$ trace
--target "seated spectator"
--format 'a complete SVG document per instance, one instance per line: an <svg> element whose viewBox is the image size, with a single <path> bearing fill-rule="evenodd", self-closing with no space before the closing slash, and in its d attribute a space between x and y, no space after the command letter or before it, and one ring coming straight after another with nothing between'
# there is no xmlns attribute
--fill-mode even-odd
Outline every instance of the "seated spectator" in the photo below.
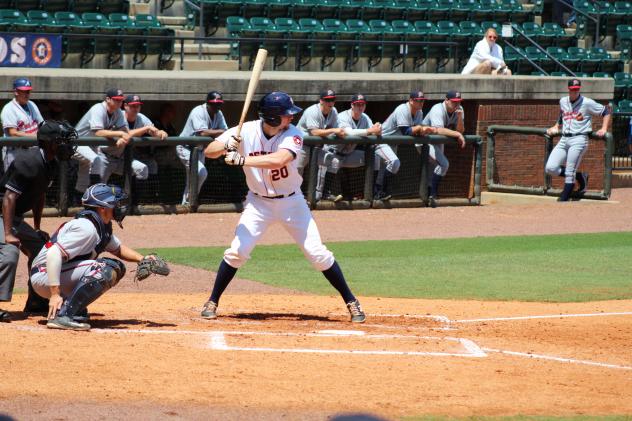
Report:
<svg viewBox="0 0 632 421"><path fill-rule="evenodd" d="M217 91L212 91L207 94L206 103L195 107L190 113L184 128L180 134L181 137L202 136L212 137L214 139L226 131L227 127L225 119L221 109L223 102L223 95ZM191 151L187 145L177 145L176 150L178 157L186 169L186 182L182 199L182 205L189 205L189 172ZM204 164L205 157L203 153L200 153L198 167L198 195L201 190L203 184L207 176L207 170Z"/></svg>
<svg viewBox="0 0 632 421"><path fill-rule="evenodd" d="M32 91L32 85L28 78L18 78L13 83L13 87L14 99L4 106L0 115L4 133L4 137L18 137L35 139L37 135L38 126L43 120L42 116L36 104L29 99ZM13 160L15 155L15 151L19 147L4 147L4 170L6 171Z"/></svg>
<svg viewBox="0 0 632 421"><path fill-rule="evenodd" d="M477 43L471 56L468 62L462 71L462 74L475 74L508 75L512 74L511 70L507 67L504 61L502 48L496 42L498 35L494 28L488 28L483 39Z"/></svg>

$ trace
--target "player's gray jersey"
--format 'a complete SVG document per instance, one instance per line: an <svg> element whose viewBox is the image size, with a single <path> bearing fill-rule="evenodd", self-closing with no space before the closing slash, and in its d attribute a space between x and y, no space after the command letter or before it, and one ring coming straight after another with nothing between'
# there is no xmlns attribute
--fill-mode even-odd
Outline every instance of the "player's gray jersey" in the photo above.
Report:
<svg viewBox="0 0 632 421"><path fill-rule="evenodd" d="M362 129L368 129L372 127L373 123L370 117L366 114L362 113L359 120L355 121L353 117L352 109L348 109L338 115L339 128ZM339 153L345 155L351 153L356 148L356 144L339 144L337 145L327 145L330 149L334 149Z"/></svg>
<svg viewBox="0 0 632 421"><path fill-rule="evenodd" d="M132 125L132 126L129 125L129 121L127 121L130 130L137 129L150 126L153 127L154 125L153 123L148 117L141 113L138 113L136 119Z"/></svg>
<svg viewBox="0 0 632 421"><path fill-rule="evenodd" d="M223 114L219 109L212 119L208 112L206 104L202 104L192 109L185 124L180 136L183 137L195 136L202 131L207 130L219 130L217 129L227 130L227 125Z"/></svg>
<svg viewBox="0 0 632 421"><path fill-rule="evenodd" d="M33 134L37 133L38 125L44 120L38 108L34 102L28 101L25 109L14 99L3 107L0 117L2 124L5 138L9 136L8 131L9 128L14 128L21 132L28 134Z"/></svg>
<svg viewBox="0 0 632 421"><path fill-rule="evenodd" d="M445 102L441 102L433 106L423 120L422 124L428 126L456 130L458 122L459 117L459 113L455 112L451 114L447 111ZM463 112L462 110L461 113L464 118Z"/></svg>
<svg viewBox="0 0 632 421"><path fill-rule="evenodd" d="M386 120L382 126L382 136L395 135L404 135L400 128L401 127L412 127L416 125L421 125L423 120L423 113L420 109L413 118L410 107L408 102L405 103L400 104Z"/></svg>
<svg viewBox="0 0 632 421"><path fill-rule="evenodd" d="M573 104L568 96L561 98L560 103L560 121L557 122L562 124L562 130L561 132L563 136L572 136L580 134L587 134L592 131L592 116L605 115L607 108L591 99L580 95Z"/></svg>
<svg viewBox="0 0 632 421"><path fill-rule="evenodd" d="M79 137L94 136L96 131L101 130L111 130L113 131L122 130L127 127L127 123L125 119L124 112L120 109L115 110L111 115L108 115L106 103L104 100L103 102L93 105L77 124L75 128L77 131Z"/></svg>
<svg viewBox="0 0 632 421"><path fill-rule="evenodd" d="M97 257L95 249L100 240L97 230L93 223L86 218L77 218L69 221L61 226L56 234L56 239L55 244L62 253L64 263L80 256L87 255L92 259ZM46 266L46 261L48 248L45 245L35 258L31 267L42 266ZM113 234L105 249L110 252L114 252L120 248L121 244L120 240Z"/></svg>
<svg viewBox="0 0 632 421"><path fill-rule="evenodd" d="M308 136L309 130L318 129L322 129L339 128L338 113L334 106L331 111L327 116L323 115L320 106L320 102L305 109L296 127Z"/></svg>

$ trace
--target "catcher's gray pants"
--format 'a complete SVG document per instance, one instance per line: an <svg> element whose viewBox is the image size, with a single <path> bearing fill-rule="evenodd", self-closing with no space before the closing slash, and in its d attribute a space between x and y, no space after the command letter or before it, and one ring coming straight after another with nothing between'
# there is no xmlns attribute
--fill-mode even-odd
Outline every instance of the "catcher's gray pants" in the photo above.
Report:
<svg viewBox="0 0 632 421"><path fill-rule="evenodd" d="M2 217L0 217L0 301L11 301L19 255L19 250L15 245L4 243L4 225ZM18 231L16 236L21 242L21 246L26 255L31 259L37 255L45 243L42 237L39 236L35 230L20 217L13 219L13 227Z"/></svg>
<svg viewBox="0 0 632 421"><path fill-rule="evenodd" d="M62 265L60 277L60 294L64 299L68 297L82 278L87 274L95 260L85 260L81 261L67 262ZM48 284L48 277L45 266L38 267L39 271L31 276L31 281L34 291L40 296L48 300L51 296L50 287Z"/></svg>
<svg viewBox="0 0 632 421"><path fill-rule="evenodd" d="M75 187L78 192L83 193L90 185L90 174L101 174L101 160L95 149L95 148L87 146L78 146L76 151L72 158L76 160L79 165Z"/></svg>
<svg viewBox="0 0 632 421"><path fill-rule="evenodd" d="M316 191L322 194L324 190L326 175L327 171L337 175L340 168L357 168L365 165L365 151L355 150L348 154L343 155L323 149L319 151L318 166L318 176L317 180Z"/></svg>
<svg viewBox="0 0 632 421"><path fill-rule="evenodd" d="M124 175L124 156L119 156L111 155L102 150L99 150L98 156L101 162L98 174L102 183L107 183L112 174ZM139 180L146 180L149 175L149 169L147 165L137 160L133 160L131 164L132 173L135 178Z"/></svg>
<svg viewBox="0 0 632 421"><path fill-rule="evenodd" d="M378 144L375 149L375 170L378 170L384 167L382 164L383 162L386 170L393 174L397 174L399 170L400 166L400 161L396 154L397 148L396 146L392 147L387 144Z"/></svg>
<svg viewBox="0 0 632 421"><path fill-rule="evenodd" d="M588 143L588 136L581 135L572 137L562 137L551 153L546 164L546 172L551 175L558 176L561 174L561 168L566 160L565 179L565 184L574 184L576 172L587 149Z"/></svg>
<svg viewBox="0 0 632 421"><path fill-rule="evenodd" d="M183 205L189 203L189 180L190 160L191 152L186 146L182 145L176 145L176 152L178 157L186 169L186 182L183 194L182 203ZM198 163L198 195L202 188L202 186L206 179L208 174L207 170L205 166L205 158L203 153L200 153Z"/></svg>

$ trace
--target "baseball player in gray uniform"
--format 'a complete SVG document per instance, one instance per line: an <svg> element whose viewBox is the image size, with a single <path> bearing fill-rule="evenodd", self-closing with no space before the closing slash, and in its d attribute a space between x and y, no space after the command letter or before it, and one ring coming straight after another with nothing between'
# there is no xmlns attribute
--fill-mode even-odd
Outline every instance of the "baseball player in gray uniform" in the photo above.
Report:
<svg viewBox="0 0 632 421"><path fill-rule="evenodd" d="M227 130L227 125L223 114L221 110L223 103L223 95L217 91L212 91L207 94L206 103L195 107L190 113L183 129L180 135L181 137L200 136L205 136L216 138ZM183 206L189 204L189 172L191 151L187 145L177 145L176 150L178 157L186 169L186 181L182 201ZM202 186L208 175L207 170L204 164L204 155L200 153L198 168L198 195L201 190Z"/></svg>
<svg viewBox="0 0 632 421"><path fill-rule="evenodd" d="M129 130L130 137L155 137L164 140L168 135L166 132L155 127L152 121L146 116L140 112L143 103L139 95L128 95L124 101L125 117ZM152 157L146 155L145 159L139 158L137 162L141 162L148 171L136 177L139 180L146 180L150 174L157 174L158 164ZM120 168L115 169L113 173L122 174L123 168L121 164ZM106 179L101 181L106 183ZM132 166L134 165L134 159Z"/></svg>
<svg viewBox="0 0 632 421"><path fill-rule="evenodd" d="M306 135L319 136L323 137L336 136L343 139L345 135L344 129L339 128L338 119L338 113L335 107L336 97L336 93L331 89L325 89L320 94L320 102L305 109L296 127ZM309 161L310 151L309 147L304 146L298 159L298 171L302 176L304 168ZM319 156L319 163L322 164L324 156ZM325 186L320 186L322 192Z"/></svg>
<svg viewBox="0 0 632 421"><path fill-rule="evenodd" d="M14 99L3 107L0 116L2 122L4 137L18 137L35 138L38 130L38 126L43 120L42 116L37 106L34 102L29 100L32 89L32 85L28 78L18 78L13 83ZM16 147L4 147L4 169L6 172L10 164L14 159Z"/></svg>
<svg viewBox="0 0 632 421"><path fill-rule="evenodd" d="M546 164L546 172L551 175L560 176L565 178L564 188L558 200L563 201L569 201L576 179L578 183L578 193L583 194L586 190L588 175L577 171L588 145L588 136L592 131L592 116L603 116L602 128L595 134L601 138L606 134L611 118L611 112L609 107L600 104L589 98L580 95L581 83L580 79L573 79L568 82L569 95L560 99L560 115L558 120L546 133L552 136L562 133L562 137L551 153Z"/></svg>
<svg viewBox="0 0 632 421"><path fill-rule="evenodd" d="M423 118L423 114L422 110L425 99L424 93L420 90L415 90L410 93L408 101L398 106L382 125L382 136L396 135L419 136L436 133L436 129L422 125ZM396 154L395 150L389 145L385 144L381 144L376 147L376 168L378 172L376 179L374 197L375 200L389 200L392 196L390 190L390 179L399 171L400 165L400 161Z"/></svg>
<svg viewBox="0 0 632 421"><path fill-rule="evenodd" d="M127 197L121 188L100 183L90 186L81 198L85 209L77 214L75 218L62 224L57 230L35 258L31 266L31 278L35 292L42 297L49 299L48 328L75 330L90 330L90 325L84 322L87 318L86 308L108 290L116 285L125 274L125 265L118 259L99 257L102 252L106 251L121 259L132 262L139 262L144 258L141 254L122 244L112 231L112 221L116 221L120 226L127 209L123 202Z"/></svg>
<svg viewBox="0 0 632 421"><path fill-rule="evenodd" d="M455 138L461 148L465 148L465 140L462 134L464 131L464 114L461 105L462 98L460 92L455 90L449 90L446 96L446 99L442 102L434 105L424 119L423 124L437 129L436 134ZM428 202L431 207L436 207L438 194L438 188L442 179L447 173L449 166L449 162L444 153L445 144L429 145L429 158L436 166L428 166L428 170L433 173L429 178L429 195ZM419 151L421 145L417 145Z"/></svg>
<svg viewBox="0 0 632 421"><path fill-rule="evenodd" d="M128 144L131 139L121 106L124 98L123 90L113 88L106 91L104 101L93 105L77 124L75 128L79 137L97 136L116 139L116 145L122 147ZM90 184L90 174L103 174L102 154L99 155L97 147L79 146L73 158L78 161L79 166L75 190L76 197L80 197Z"/></svg>
<svg viewBox="0 0 632 421"><path fill-rule="evenodd" d="M382 131L380 123L373 123L370 117L365 113L367 101L366 96L362 94L354 94L351 99L351 108L342 112L338 116L339 127L343 129L348 136L360 136L381 135ZM354 143L325 145L323 149L325 155L323 159L325 166L325 171L323 171L323 166L319 166L319 182L322 178L324 185L324 180L327 171L337 174L340 168L356 168L364 165L365 154L363 150L356 150L357 145ZM348 185L344 171L340 173L343 192L347 191ZM340 201L344 196L338 195L334 201ZM345 193L346 198L351 200L350 194Z"/></svg>

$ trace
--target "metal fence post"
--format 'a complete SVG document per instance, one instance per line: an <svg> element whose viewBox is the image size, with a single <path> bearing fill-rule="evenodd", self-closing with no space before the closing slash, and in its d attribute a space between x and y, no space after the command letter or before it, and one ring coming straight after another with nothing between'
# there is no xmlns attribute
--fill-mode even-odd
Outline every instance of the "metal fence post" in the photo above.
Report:
<svg viewBox="0 0 632 421"><path fill-rule="evenodd" d="M420 197L423 203L427 206L428 196L428 176L427 171L429 151L429 146L427 142L427 138L424 138L421 148L420 161L421 174L420 179L420 186L419 191Z"/></svg>
<svg viewBox="0 0 632 421"><path fill-rule="evenodd" d="M199 163L200 149L198 146L194 146L190 145L191 149L189 167L189 205L192 212L196 212L199 204L198 189L198 175Z"/></svg>
<svg viewBox="0 0 632 421"><path fill-rule="evenodd" d="M124 189L127 192L130 205L130 209L133 213L133 206L135 203L134 199L135 194L132 177L132 160L134 140L128 145L124 148L124 167L123 171Z"/></svg>
<svg viewBox="0 0 632 421"><path fill-rule="evenodd" d="M374 173L375 169L375 145L369 145L367 144L365 148L365 174L364 195L364 199L369 202L372 202L373 198Z"/></svg>
<svg viewBox="0 0 632 421"><path fill-rule="evenodd" d="M606 141L604 156L605 165L604 166L604 182L603 193L606 198L609 198L611 194L612 163L614 148L614 139L613 135L609 132L607 132L605 141Z"/></svg>
<svg viewBox="0 0 632 421"><path fill-rule="evenodd" d="M475 203L479 205L481 204L481 184L482 162L482 143L483 143L481 137L474 145L476 151L475 155L476 157L475 166L474 183L474 187Z"/></svg>
<svg viewBox="0 0 632 421"><path fill-rule="evenodd" d="M494 183L493 176L494 178L495 158L495 133L493 129L488 128L487 133L487 155L486 176L486 180L488 186Z"/></svg>
<svg viewBox="0 0 632 421"><path fill-rule="evenodd" d="M545 134L544 137L545 141L544 150L544 164L543 168L544 184L544 190L545 194L551 189L552 185L552 177L547 173L546 169L546 165L553 148L553 140L551 136Z"/></svg>

